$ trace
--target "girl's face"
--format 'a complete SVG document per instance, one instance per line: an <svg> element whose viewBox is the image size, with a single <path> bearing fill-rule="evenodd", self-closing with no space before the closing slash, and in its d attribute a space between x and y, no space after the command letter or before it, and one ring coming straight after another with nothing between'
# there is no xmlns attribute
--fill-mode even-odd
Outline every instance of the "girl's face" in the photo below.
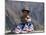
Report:
<svg viewBox="0 0 46 35"><path fill-rule="evenodd" d="M23 14L23 16L27 16L28 13L26 12L28 11L24 11Z"/></svg>

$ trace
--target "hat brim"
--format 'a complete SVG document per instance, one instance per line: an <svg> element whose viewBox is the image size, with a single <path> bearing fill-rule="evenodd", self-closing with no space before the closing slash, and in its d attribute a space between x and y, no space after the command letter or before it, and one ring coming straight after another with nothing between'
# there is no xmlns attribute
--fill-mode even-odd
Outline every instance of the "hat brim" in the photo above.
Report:
<svg viewBox="0 0 46 35"><path fill-rule="evenodd" d="M22 10L22 12L27 11L27 13L31 12L28 10Z"/></svg>

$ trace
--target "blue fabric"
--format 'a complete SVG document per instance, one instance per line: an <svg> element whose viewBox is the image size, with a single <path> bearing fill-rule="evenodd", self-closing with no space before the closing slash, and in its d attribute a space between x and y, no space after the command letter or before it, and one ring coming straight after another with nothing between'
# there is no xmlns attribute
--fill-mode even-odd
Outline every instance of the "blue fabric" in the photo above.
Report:
<svg viewBox="0 0 46 35"><path fill-rule="evenodd" d="M21 23L17 25L17 28L23 30L23 29L25 26L25 25L29 26L27 27L30 28L32 24L32 22L27 22L29 23Z"/></svg>

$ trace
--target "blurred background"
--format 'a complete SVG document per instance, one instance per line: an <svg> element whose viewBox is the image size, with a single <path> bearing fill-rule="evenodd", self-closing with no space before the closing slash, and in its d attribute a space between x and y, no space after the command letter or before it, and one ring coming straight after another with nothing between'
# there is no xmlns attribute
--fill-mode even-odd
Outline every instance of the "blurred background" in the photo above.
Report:
<svg viewBox="0 0 46 35"><path fill-rule="evenodd" d="M29 15L32 16L32 22L34 26L34 30L37 31L44 31L44 3L42 2L29 2L25 1L27 2L21 1L11 1L5 0L5 31L9 31L10 30L14 27L21 22L20 19L21 14L22 14L21 10L26 7L28 7L30 12Z"/></svg>

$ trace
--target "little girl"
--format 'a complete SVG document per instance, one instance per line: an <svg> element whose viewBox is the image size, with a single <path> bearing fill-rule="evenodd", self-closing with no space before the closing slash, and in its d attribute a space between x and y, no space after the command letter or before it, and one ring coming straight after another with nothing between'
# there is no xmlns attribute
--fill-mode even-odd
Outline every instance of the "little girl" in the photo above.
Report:
<svg viewBox="0 0 46 35"><path fill-rule="evenodd" d="M32 32L33 30L33 25L31 21L31 17L29 15L29 10L23 9L22 12L21 23L17 25L17 26L14 31L16 33L23 33Z"/></svg>

